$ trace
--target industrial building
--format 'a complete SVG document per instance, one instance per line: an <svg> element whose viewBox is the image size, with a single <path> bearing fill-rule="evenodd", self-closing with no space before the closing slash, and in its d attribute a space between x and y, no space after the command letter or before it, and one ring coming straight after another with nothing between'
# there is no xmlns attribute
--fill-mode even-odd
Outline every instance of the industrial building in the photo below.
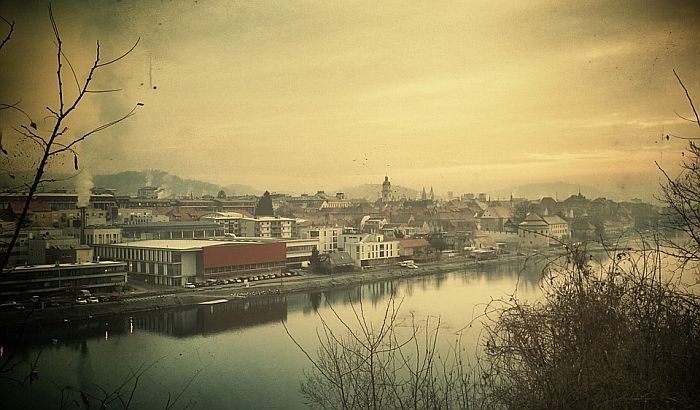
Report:
<svg viewBox="0 0 700 410"><path fill-rule="evenodd" d="M148 240L116 244L95 245L95 253L102 259L122 261L127 263L130 278L160 285L173 286L182 286L187 283L192 283L215 278L227 278L265 273L280 273L285 269L286 259L286 245L282 242L265 243L249 241L199 240L181 240Z"/></svg>
<svg viewBox="0 0 700 410"><path fill-rule="evenodd" d="M58 263L51 265L20 266L13 269L5 270L0 277L0 298L7 299L17 296L28 295L35 295L39 296L75 292L82 289L90 290L92 292L102 292L121 291L127 280L127 264L122 262L101 261L99 262L67 263Z"/></svg>

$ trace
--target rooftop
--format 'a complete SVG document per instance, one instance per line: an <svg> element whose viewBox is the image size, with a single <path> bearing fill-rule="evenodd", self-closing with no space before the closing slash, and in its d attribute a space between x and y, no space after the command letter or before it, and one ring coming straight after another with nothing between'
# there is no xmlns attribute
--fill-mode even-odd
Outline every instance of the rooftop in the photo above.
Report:
<svg viewBox="0 0 700 410"><path fill-rule="evenodd" d="M98 261L96 262L68 263L52 264L31 265L25 266L18 266L13 269L15 271L21 271L42 269L63 268L61 269L74 268L80 268L97 267L104 266L102 267L111 266L124 265L126 262L106 261Z"/></svg>
<svg viewBox="0 0 700 410"><path fill-rule="evenodd" d="M186 227L192 226L205 227L219 228L221 226L213 221L199 221L194 220L190 221L178 221L158 222L154 222L142 224L123 224L117 225L123 229L132 230L140 230L149 228Z"/></svg>
<svg viewBox="0 0 700 410"><path fill-rule="evenodd" d="M113 244L109 244L109 246L129 247L140 248L155 248L181 250L197 250L206 247L229 244L227 245L236 245L246 243L259 243L259 241L245 241L241 240L237 241L225 240L188 239L187 239L167 239L163 240L145 240Z"/></svg>

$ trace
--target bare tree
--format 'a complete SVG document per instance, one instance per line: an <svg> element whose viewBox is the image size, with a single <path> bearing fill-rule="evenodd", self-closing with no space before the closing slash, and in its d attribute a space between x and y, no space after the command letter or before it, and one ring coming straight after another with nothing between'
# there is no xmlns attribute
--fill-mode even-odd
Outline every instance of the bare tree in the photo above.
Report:
<svg viewBox="0 0 700 410"><path fill-rule="evenodd" d="M670 228L680 236L657 234L637 239L639 247L633 251L611 251L602 262L596 262L583 246L570 246L567 255L549 262L541 280L542 300L526 302L514 298L498 300L487 307L483 343L483 355L479 362L487 406L510 408L696 408L700 400L700 385L695 374L700 361L700 298L673 277L676 272L667 262L674 260L697 269L700 251L700 173L697 166L700 151L693 137L669 136L690 141L680 175L674 179L660 168L667 180L660 190L669 210ZM683 118L700 126L700 121L688 91L676 73L696 119Z"/></svg>
<svg viewBox="0 0 700 410"><path fill-rule="evenodd" d="M106 67L118 62L131 53L138 43L138 39L129 50L115 58L103 62L99 41L97 42L93 63L81 81L65 53L59 29L50 6L48 8L49 19L53 30L56 47L56 71L58 104L52 108L48 105L46 108L53 123L51 127L42 131L26 112L17 104L0 104L0 109L16 111L23 114L23 123L14 128L21 140L20 151L33 145L41 152L31 183L24 184L27 193L10 240L5 247L6 251L0 261L0 274L8 265L10 256L25 223L32 198L41 185L52 180L45 177L46 169L52 159L72 154L75 171L79 169L78 155L75 149L78 144L102 131L115 125L134 115L137 109L143 103L136 103L132 109L125 114L111 121L101 124L82 134L71 133L66 124L68 119L72 117L77 107L86 100L89 94L99 94L120 91L116 89L97 89L91 88L94 78ZM71 72L76 88L75 95L71 97L65 88L66 68ZM11 29L1 44L2 47L9 41L14 28L14 22L2 19ZM10 154L0 145L1 156Z"/></svg>
<svg viewBox="0 0 700 410"><path fill-rule="evenodd" d="M686 266L690 262L695 264L700 263L700 148L695 141L700 140L700 137L692 137L678 136L669 134L666 138L673 138L687 140L689 145L688 151L683 153L684 159L681 165L681 173L673 179L658 163L657 166L666 178L666 183L661 186L662 200L667 204L669 212L666 216L667 227L674 235L664 235L664 251L679 260L682 266ZM700 118L689 93L678 74L674 71L676 77L685 94L695 118L679 117L697 125L700 129Z"/></svg>
<svg viewBox="0 0 700 410"><path fill-rule="evenodd" d="M336 331L320 313L321 329L316 332L319 347L315 355L307 352L292 335L284 322L282 323L288 335L307 357L313 367L307 374L300 390L309 404L323 408L360 409L409 408L413 409L440 408L468 408L474 402L471 374L460 348L459 338L447 352L440 352L438 346L441 319L428 317L423 321L418 320L412 315L406 321L399 319L400 303L391 298L387 303L381 322L374 323L367 319L362 302L350 303L353 316L351 320L346 320L330 305L330 310L343 331Z"/></svg>

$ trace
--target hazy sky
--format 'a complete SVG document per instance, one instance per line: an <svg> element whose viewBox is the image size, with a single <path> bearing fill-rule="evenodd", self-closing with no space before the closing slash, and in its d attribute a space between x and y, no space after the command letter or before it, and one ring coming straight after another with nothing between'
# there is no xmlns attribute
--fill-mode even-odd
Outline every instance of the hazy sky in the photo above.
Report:
<svg viewBox="0 0 700 410"><path fill-rule="evenodd" d="M481 191L524 183L559 181L594 185L603 190L652 188L659 175L654 160L669 168L679 161L684 140L661 141L661 133L698 136L698 129L674 114L693 115L671 69L675 68L700 104L700 5L699 1L418 1L414 2L306 1L56 1L53 6L67 54L80 78L85 75L99 38L105 59L116 56L142 38L132 55L99 73L95 85L124 89L118 93L89 95L71 127L76 132L127 112L137 101L146 104L129 122L104 132L82 147L82 160L94 175L130 169L160 169L183 176L222 184L240 183L282 192L316 191L381 181L387 173L394 184L416 188L433 185L437 193ZM22 100L23 107L35 118L46 116L45 106L56 104L55 54L45 1L2 1L0 15L17 23L11 42L0 51L2 102ZM21 118L3 111L0 121L6 140ZM39 126L51 126L47 118Z"/></svg>

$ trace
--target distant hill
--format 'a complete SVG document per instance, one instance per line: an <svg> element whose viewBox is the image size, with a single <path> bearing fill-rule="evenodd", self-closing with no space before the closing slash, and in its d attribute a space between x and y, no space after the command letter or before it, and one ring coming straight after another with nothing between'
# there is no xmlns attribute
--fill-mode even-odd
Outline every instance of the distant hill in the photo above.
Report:
<svg viewBox="0 0 700 410"><path fill-rule="evenodd" d="M229 196L236 195L259 194L260 191L246 185L233 184L224 186L192 179L186 179L158 170L151 170L147 171L128 171L107 175L97 175L93 177L94 186L115 189L119 195L135 195L139 188L146 186L155 186L161 189L160 197L174 197L191 195L195 196L210 195L216 196L221 189Z"/></svg>
<svg viewBox="0 0 700 410"><path fill-rule="evenodd" d="M602 197L619 201L632 199L629 192L623 193L619 193L603 191L593 187L585 185L581 185L563 182L551 182L549 183L541 183L520 185L494 191L491 196L494 199L499 198L504 199L509 198L512 192L514 197L518 197L532 199L539 199L543 197L552 197L561 201L569 197L578 193L580 188L581 194L590 199Z"/></svg>
<svg viewBox="0 0 700 410"><path fill-rule="evenodd" d="M375 201L381 196L382 184L363 184L363 185L341 189L335 192L344 192L346 198L351 199L365 199L371 201ZM399 186L392 185L392 191L391 196L397 199L400 199L404 197L408 199L415 199L419 194L419 192L413 189Z"/></svg>

